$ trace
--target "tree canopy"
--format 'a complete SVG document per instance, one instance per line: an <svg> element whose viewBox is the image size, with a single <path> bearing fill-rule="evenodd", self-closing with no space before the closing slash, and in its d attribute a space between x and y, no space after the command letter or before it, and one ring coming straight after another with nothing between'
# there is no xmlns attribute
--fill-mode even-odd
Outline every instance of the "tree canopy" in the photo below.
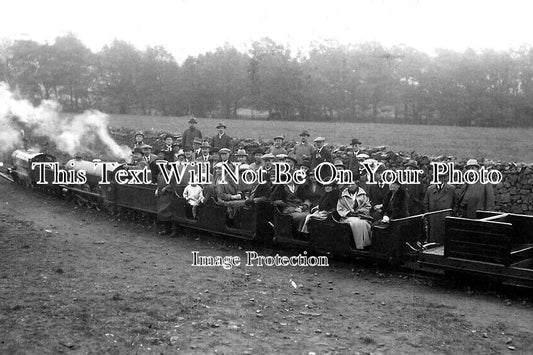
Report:
<svg viewBox="0 0 533 355"><path fill-rule="evenodd" d="M245 54L228 44L211 52L189 57L180 65L165 48L158 46L139 50L127 42L116 40L95 54L72 34L55 38L54 44L41 44L30 40L0 41L0 81L5 81L35 103L47 99L59 100L65 111L78 112L90 108L112 113L132 113L156 115L194 115L226 118L238 116L241 108L268 112L268 116L277 119L384 122L457 125L502 126L533 126L533 48L527 47L512 51L486 50L479 52L469 49L462 53L440 49L434 57L405 46L385 47L375 42L346 46L331 41L313 44L306 55L291 53L290 49L268 38L253 42Z"/></svg>

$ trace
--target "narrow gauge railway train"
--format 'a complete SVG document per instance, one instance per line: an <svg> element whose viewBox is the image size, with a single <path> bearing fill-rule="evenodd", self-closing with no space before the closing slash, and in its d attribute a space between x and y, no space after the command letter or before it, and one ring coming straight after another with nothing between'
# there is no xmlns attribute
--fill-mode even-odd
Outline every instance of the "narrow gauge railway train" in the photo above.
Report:
<svg viewBox="0 0 533 355"><path fill-rule="evenodd" d="M212 199L202 204L195 219L184 198L175 193L172 200L173 220L179 226L220 235L282 246L296 247L334 255L341 255L356 259L367 258L417 270L471 274L510 284L533 288L533 216L496 212L478 211L476 219L452 217L451 210L443 210L390 221L385 228L375 226L372 230L372 244L368 249L356 250L349 225L338 221L332 214L324 221L312 220L309 224L309 233L300 233L294 226L291 216L283 213L276 207L265 201L245 206L229 224L227 217L227 207ZM127 169L126 165L118 165L109 171L110 185L98 185L101 178L93 163L75 158L64 165L65 169L87 170L87 183L82 186L64 185L37 185L37 176L31 168L31 162L56 162L53 156L30 151L18 150L12 154L12 167L2 176L23 186L44 189L47 193L74 198L80 204L100 210L106 207L112 210L118 208L150 215L157 215L156 184L122 185L114 182L114 174L121 169ZM421 245L426 239L427 223L436 220L445 228L443 245ZM52 171L46 170L48 182Z"/></svg>

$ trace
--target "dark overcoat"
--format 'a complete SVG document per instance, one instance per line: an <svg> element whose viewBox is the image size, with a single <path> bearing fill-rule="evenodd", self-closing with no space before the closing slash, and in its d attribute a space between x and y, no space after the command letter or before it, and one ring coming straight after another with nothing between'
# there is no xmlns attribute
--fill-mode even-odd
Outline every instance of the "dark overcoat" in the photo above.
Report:
<svg viewBox="0 0 533 355"><path fill-rule="evenodd" d="M446 184L440 189L435 185L430 185L427 189L423 204L424 212L430 212L448 209L453 209L456 204L456 189L453 185ZM428 224L429 232L428 241L442 244L444 240L444 221L443 217L430 215L428 218Z"/></svg>

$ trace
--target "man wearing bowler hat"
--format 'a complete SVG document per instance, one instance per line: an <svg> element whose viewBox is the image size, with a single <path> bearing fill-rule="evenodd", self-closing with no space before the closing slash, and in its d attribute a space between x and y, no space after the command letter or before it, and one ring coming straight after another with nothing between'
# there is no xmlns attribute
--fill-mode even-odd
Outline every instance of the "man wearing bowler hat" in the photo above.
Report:
<svg viewBox="0 0 533 355"><path fill-rule="evenodd" d="M211 144L212 147L214 151L220 151L220 149L224 148L231 149L231 137L228 136L225 132L226 128L227 128L225 124L221 122L217 125L218 134L212 137Z"/></svg>
<svg viewBox="0 0 533 355"><path fill-rule="evenodd" d="M297 160L297 164L300 165L303 163L303 159L308 158L310 158L314 151L314 149L313 145L308 142L309 134L308 130L303 130L301 134L300 133L301 141L301 142L296 145L294 149L294 152Z"/></svg>
<svg viewBox="0 0 533 355"><path fill-rule="evenodd" d="M197 138L201 139L202 135L201 131L196 128L197 123L198 123L196 119L193 117L187 122L191 125L190 126L183 134L182 139L182 146L185 147L193 147L194 139Z"/></svg>
<svg viewBox="0 0 533 355"><path fill-rule="evenodd" d="M347 166L348 170L351 170L353 175L355 179L359 179L360 177L360 166L358 158L359 151L359 146L361 143L357 138L353 138L351 142L351 148L350 146L347 150L348 160Z"/></svg>

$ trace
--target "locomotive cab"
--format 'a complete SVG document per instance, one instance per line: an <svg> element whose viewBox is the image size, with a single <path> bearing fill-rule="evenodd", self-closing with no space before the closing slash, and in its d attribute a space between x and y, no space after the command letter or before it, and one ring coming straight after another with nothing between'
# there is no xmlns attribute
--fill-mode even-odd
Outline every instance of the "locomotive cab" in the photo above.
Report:
<svg viewBox="0 0 533 355"><path fill-rule="evenodd" d="M54 156L44 153L42 153L32 149L26 150L19 149L14 151L11 156L12 160L12 168L10 173L15 183L29 187L35 186L39 178L39 173L38 169L32 169L32 163L41 162L48 162L52 163L56 162L56 158ZM53 181L53 172L51 167L45 167L45 180L47 185L51 185Z"/></svg>

